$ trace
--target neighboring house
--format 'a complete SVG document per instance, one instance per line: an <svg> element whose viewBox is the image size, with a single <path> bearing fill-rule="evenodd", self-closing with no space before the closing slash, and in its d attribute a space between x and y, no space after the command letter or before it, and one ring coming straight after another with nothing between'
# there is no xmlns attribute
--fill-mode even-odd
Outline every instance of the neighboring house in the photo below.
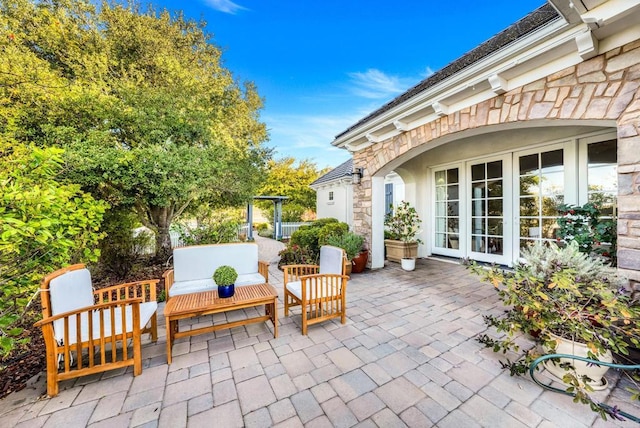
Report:
<svg viewBox="0 0 640 428"><path fill-rule="evenodd" d="M419 249L419 256L435 254L511 265L519 256L521 247L536 240L553 239L558 203L583 204L592 200L604 201L605 215L618 215L618 268L634 280L640 281L640 39L640 0L592 0L586 1L550 0L543 6L367 116L337 136L332 143L353 153L353 166L364 170L361 184L352 186L354 230L367 236L373 269L384 265L383 216L386 201L385 176L395 170L404 182L405 199L415 205L424 223L420 237L424 242Z"/></svg>
<svg viewBox="0 0 640 428"><path fill-rule="evenodd" d="M316 191L316 212L317 218L327 218L332 217L353 226L353 183L352 179L353 169L353 160L350 159L343 163L311 183L310 187ZM397 205L404 197L404 183L398 174L392 172L385 177L385 211L382 215L389 211L389 204Z"/></svg>

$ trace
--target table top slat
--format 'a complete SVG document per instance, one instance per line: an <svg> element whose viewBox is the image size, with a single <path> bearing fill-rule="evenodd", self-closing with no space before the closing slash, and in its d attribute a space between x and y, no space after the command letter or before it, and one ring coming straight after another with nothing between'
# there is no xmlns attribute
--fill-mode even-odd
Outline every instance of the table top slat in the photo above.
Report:
<svg viewBox="0 0 640 428"><path fill-rule="evenodd" d="M219 298L217 289L210 291L180 295L170 298L165 307L164 314L172 316L200 311L213 307L217 309L231 309L235 306L245 305L249 303L265 301L265 302L277 297L277 293L273 287L268 284L256 284L258 285L239 286L235 288L234 296L227 298Z"/></svg>

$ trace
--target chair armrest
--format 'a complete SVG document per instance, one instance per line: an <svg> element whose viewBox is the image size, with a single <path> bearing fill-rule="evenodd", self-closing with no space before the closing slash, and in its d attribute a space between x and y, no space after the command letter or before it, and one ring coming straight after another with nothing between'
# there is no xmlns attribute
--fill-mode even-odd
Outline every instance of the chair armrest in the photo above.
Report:
<svg viewBox="0 0 640 428"><path fill-rule="evenodd" d="M174 269L169 269L163 273L162 277L164 280L165 299L168 301L169 297L169 291L174 282Z"/></svg>
<svg viewBox="0 0 640 428"><path fill-rule="evenodd" d="M319 271L319 265L296 264L296 265L283 265L284 279L284 285L286 286L287 283L299 280L302 276L306 275L317 274Z"/></svg>
<svg viewBox="0 0 640 428"><path fill-rule="evenodd" d="M94 297L97 303L101 303L131 299L142 299L141 302L146 302L157 301L156 290L159 280L153 279L120 284L99 289L94 291Z"/></svg>
<svg viewBox="0 0 640 428"><path fill-rule="evenodd" d="M258 272L265 278L265 282L268 283L269 269L269 263L265 261L260 261L259 259L258 264Z"/></svg>
<svg viewBox="0 0 640 428"><path fill-rule="evenodd" d="M72 316L79 315L86 312L87 313L107 309L111 307L116 307L121 306L123 307L131 305L135 313L136 309L139 313L139 306L143 302L141 298L132 298L128 299L108 302L80 308L51 316L34 323L34 327L41 327L47 324L50 324L57 320Z"/></svg>

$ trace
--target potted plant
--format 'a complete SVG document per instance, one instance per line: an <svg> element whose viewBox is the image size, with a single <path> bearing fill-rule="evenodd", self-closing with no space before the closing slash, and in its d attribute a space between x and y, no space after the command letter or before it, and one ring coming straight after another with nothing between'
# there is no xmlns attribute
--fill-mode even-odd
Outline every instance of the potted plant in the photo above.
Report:
<svg viewBox="0 0 640 428"><path fill-rule="evenodd" d="M395 207L393 211L387 214L385 218L386 236L390 239L385 239L386 258L392 261L401 261L404 270L413 270L415 267L415 259L417 255L417 245L423 242L416 237L420 232L419 228L421 221L415 208L411 206L409 202L403 201Z"/></svg>
<svg viewBox="0 0 640 428"><path fill-rule="evenodd" d="M344 249L348 260L347 269L351 268L351 271L347 270L347 275L353 271L353 260L361 253L364 241L364 237L352 232L347 232L342 234L330 235L326 240L327 244Z"/></svg>
<svg viewBox="0 0 640 428"><path fill-rule="evenodd" d="M485 334L478 336L479 341L497 352L519 352L520 336L530 334L535 344L516 362L507 361L503 366L509 368L512 374L524 374L535 359L546 353L572 353L581 347L585 355L573 354L601 361L611 361L611 352L626 355L630 343L637 344L640 337L640 308L631 305L629 293L625 289L626 280L600 258L594 258L580 251L577 242L570 242L564 248L552 243L539 243L521 251L524 261L515 264L513 271L506 271L496 266L486 269L474 263L470 265L473 271L495 287L500 299L507 309L500 316L485 315L485 322L499 332L507 334L497 340ZM568 390L576 394L576 401L593 404L588 392L594 389L602 389L607 385L603 379L603 372L589 373L581 370L591 368L600 369L606 367L593 364L582 364L572 359L560 359L560 361L548 360L547 369L569 385Z"/></svg>
<svg viewBox="0 0 640 428"><path fill-rule="evenodd" d="M234 284L236 280L238 275L236 271L233 267L226 265L222 265L216 269L213 275L213 279L218 287L218 294L220 298L226 298L234 296L235 288Z"/></svg>

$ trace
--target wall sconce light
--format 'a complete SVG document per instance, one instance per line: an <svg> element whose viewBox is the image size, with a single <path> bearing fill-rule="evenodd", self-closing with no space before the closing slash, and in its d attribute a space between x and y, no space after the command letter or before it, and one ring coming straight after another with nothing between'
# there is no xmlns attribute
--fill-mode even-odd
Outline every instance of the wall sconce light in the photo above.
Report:
<svg viewBox="0 0 640 428"><path fill-rule="evenodd" d="M361 183L361 180L363 176L363 168L361 167L355 167L352 173L352 183L357 185Z"/></svg>

